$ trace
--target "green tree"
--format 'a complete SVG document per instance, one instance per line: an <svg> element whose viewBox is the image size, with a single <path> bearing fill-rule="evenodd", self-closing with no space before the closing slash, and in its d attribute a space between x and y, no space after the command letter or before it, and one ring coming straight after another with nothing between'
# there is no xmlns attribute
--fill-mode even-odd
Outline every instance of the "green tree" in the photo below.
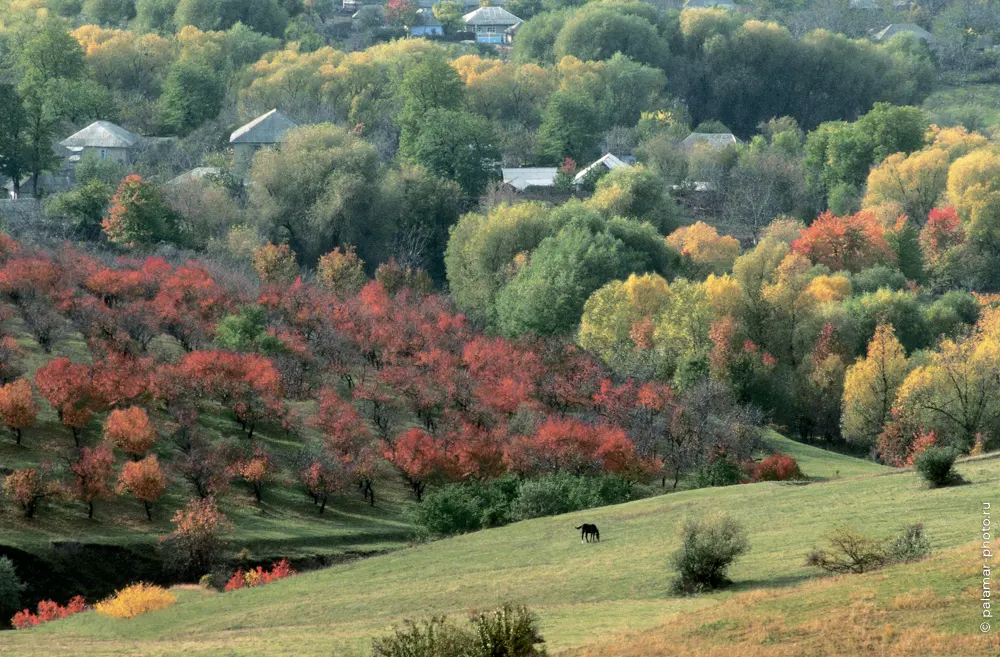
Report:
<svg viewBox="0 0 1000 657"><path fill-rule="evenodd" d="M543 159L553 164L561 163L567 156L578 162L588 162L596 156L597 139L600 131L599 117L592 99L580 90L560 90L551 96L542 116L542 121L538 134L538 152Z"/></svg>
<svg viewBox="0 0 1000 657"><path fill-rule="evenodd" d="M375 150L359 137L340 127L325 123L290 130L280 150L261 150L255 155L250 172L250 206L258 218L263 232L270 234L275 242L287 242L303 263L311 263L337 246L356 245L359 253L367 262L378 262L381 249L391 232L387 219L374 214L376 195L372 192L380 186L380 174Z"/></svg>
<svg viewBox="0 0 1000 657"><path fill-rule="evenodd" d="M102 220L108 207L115 189L100 180L90 180L70 190L58 193L45 203L45 213L49 218L61 220L81 239L94 240L100 237L102 226Z"/></svg>
<svg viewBox="0 0 1000 657"><path fill-rule="evenodd" d="M21 596L26 587L19 577L12 561L6 556L1 556L0 561L0 618L5 625L15 613L21 610Z"/></svg>
<svg viewBox="0 0 1000 657"><path fill-rule="evenodd" d="M119 25L124 23L135 15L136 8L133 0L84 0L82 7L82 13L94 22L104 25Z"/></svg>
<svg viewBox="0 0 1000 657"><path fill-rule="evenodd" d="M499 138L490 122L484 118L472 115L466 112L442 109L431 109L423 117L424 122L418 138L412 148L412 160L426 168L431 172L456 182L470 199L479 197L489 182L498 178L500 161Z"/></svg>
<svg viewBox="0 0 1000 657"><path fill-rule="evenodd" d="M634 167L620 167L610 172L598 181L594 194L587 202L588 206L598 211L607 219L618 216L652 224L659 232L665 235L673 231L681 220L680 211L675 201L671 198L663 181L650 170L641 166Z"/></svg>
<svg viewBox="0 0 1000 657"><path fill-rule="evenodd" d="M443 30L447 34L452 34L460 32L464 29L464 23L463 19L464 11L464 5L456 0L443 0L434 4L432 8L433 15L442 25Z"/></svg>
<svg viewBox="0 0 1000 657"><path fill-rule="evenodd" d="M162 189L154 183L133 174L126 177L118 187L107 215L101 224L107 240L128 247L155 245L160 242L175 242L179 240L179 215L167 205Z"/></svg>
<svg viewBox="0 0 1000 657"><path fill-rule="evenodd" d="M216 117L221 109L224 93L221 83L216 72L208 65L189 59L180 59L172 65L163 86L163 92L159 100L162 123L176 134L185 134L205 121Z"/></svg>
<svg viewBox="0 0 1000 657"><path fill-rule="evenodd" d="M401 133L400 138L400 151L405 158L414 154L421 130L430 123L427 113L435 109L457 110L461 106L464 92L464 85L457 72L443 55L435 54L424 58L420 63L410 68L405 74L398 93L403 102L403 108L400 118Z"/></svg>
<svg viewBox="0 0 1000 657"><path fill-rule="evenodd" d="M267 326L265 309L258 305L249 305L240 309L239 313L228 315L219 320L215 328L215 342L224 349L246 352L257 352L265 354L271 354L276 353L282 349L282 343L275 335L267 333Z"/></svg>
<svg viewBox="0 0 1000 657"><path fill-rule="evenodd" d="M26 118L21 99L12 85L0 85L0 174L11 179L14 193L19 194L21 180L29 170L29 159L25 142L27 126Z"/></svg>
<svg viewBox="0 0 1000 657"><path fill-rule="evenodd" d="M173 32L173 18L178 2L174 0L136 0L136 24L146 30L157 32Z"/></svg>
<svg viewBox="0 0 1000 657"><path fill-rule="evenodd" d="M561 28L554 44L554 52L557 61L566 56L574 56L583 60L607 60L618 52L640 63L656 67L666 66L669 50L657 31L656 27L643 17L622 12L623 5L610 5L599 3L592 3L572 15Z"/></svg>

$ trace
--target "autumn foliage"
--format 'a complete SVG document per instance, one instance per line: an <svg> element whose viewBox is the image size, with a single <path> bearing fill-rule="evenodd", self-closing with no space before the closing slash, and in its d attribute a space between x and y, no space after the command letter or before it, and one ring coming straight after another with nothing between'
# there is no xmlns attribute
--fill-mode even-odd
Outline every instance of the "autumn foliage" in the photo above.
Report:
<svg viewBox="0 0 1000 657"><path fill-rule="evenodd" d="M86 610L85 599L81 596L75 596L64 607L51 600L44 600L39 602L36 609L36 613L32 613L28 608L19 612L11 619L11 623L15 629L26 629L47 622L67 617L74 614L80 613Z"/></svg>
<svg viewBox="0 0 1000 657"><path fill-rule="evenodd" d="M794 251L806 256L815 264L825 265L834 271L847 271L856 272L880 264L888 265L895 264L896 257L886 238L886 231L878 222L873 214L865 212L843 217L838 217L827 211L814 220L810 226L802 231L800 237L791 245Z"/></svg>
<svg viewBox="0 0 1000 657"><path fill-rule="evenodd" d="M39 408L34 399L31 384L27 379L20 379L14 382L0 386L0 419L14 434L17 445L21 444L23 429L34 425Z"/></svg>
<svg viewBox="0 0 1000 657"><path fill-rule="evenodd" d="M755 464L752 477L754 481L785 481L803 479L804 476L795 460L791 456L778 452Z"/></svg>
<svg viewBox="0 0 1000 657"><path fill-rule="evenodd" d="M223 590L227 592L244 588L251 588L261 586L296 574L286 559L273 564L270 570L266 570L259 566L253 569L245 570L237 570L227 582Z"/></svg>
<svg viewBox="0 0 1000 657"><path fill-rule="evenodd" d="M105 439L137 460L152 448L157 438L156 432L146 411L138 406L122 410L114 410L108 416L105 422L103 431Z"/></svg>
<svg viewBox="0 0 1000 657"><path fill-rule="evenodd" d="M119 494L129 493L142 503L148 520L152 521L152 505L159 500L166 488L167 482L166 477L159 464L157 457L152 454L140 461L126 462L123 467L120 475L117 490Z"/></svg>

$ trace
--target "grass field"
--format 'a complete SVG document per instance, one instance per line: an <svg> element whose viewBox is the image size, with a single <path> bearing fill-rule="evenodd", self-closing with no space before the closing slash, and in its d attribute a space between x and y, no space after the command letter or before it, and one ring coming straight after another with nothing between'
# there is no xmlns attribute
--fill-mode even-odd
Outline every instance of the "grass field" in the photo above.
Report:
<svg viewBox="0 0 1000 657"><path fill-rule="evenodd" d="M178 606L124 623L89 613L30 630L0 634L0 653L7 655L155 655L218 656L365 655L372 639L406 617L440 613L458 614L507 599L524 602L537 611L550 652L577 651L596 641L610 641L589 654L684 655L948 655L967 657L995 654L978 632L976 603L969 593L974 583L975 554L954 551L976 540L982 501L995 501L1000 489L1000 462L994 459L969 460L958 467L970 484L929 491L912 472L893 471L792 444L781 444L789 451L796 448L806 474L840 470L841 478L805 484L768 483L689 491L558 517L538 519L396 551L390 554L305 574L258 589L222 594L183 589ZM668 556L677 547L676 526L686 516L722 511L741 519L750 532L752 550L730 572L737 585L724 593L685 599L670 597ZM887 535L914 521L923 523L939 557L928 562L866 576L818 580L804 564L804 556L835 526L852 524L871 534ZM854 627L883 637L866 648L837 652L836 644L795 649L800 636L826 635L827 621L831 633ZM936 638L923 653L882 650L912 639L911 633L894 631L879 620L909 610L901 630L915 624ZM573 527L584 520L600 525L603 542L583 545ZM695 642L691 652L675 649L681 639ZM757 646L757 652L733 650L749 643ZM870 473L845 475L851 465Z"/></svg>

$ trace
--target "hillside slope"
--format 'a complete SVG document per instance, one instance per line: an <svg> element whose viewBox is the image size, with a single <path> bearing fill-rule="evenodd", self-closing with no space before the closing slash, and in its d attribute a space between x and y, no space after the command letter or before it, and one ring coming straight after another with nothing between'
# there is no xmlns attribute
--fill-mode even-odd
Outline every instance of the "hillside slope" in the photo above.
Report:
<svg viewBox="0 0 1000 657"><path fill-rule="evenodd" d="M405 618L436 613L459 613L505 599L521 600L537 611L551 652L578 647L620 631L640 631L680 619L683 612L712 607L750 589L813 585L803 557L833 527L849 522L872 534L894 533L906 523L923 522L937 552L974 541L981 505L1000 489L1000 471L996 460L982 459L962 463L960 470L971 484L929 491L911 471L796 485L760 484L692 491L552 518L545 518L414 547L383 556L302 575L258 589L225 594L183 590L181 603L168 610L124 623L89 613L35 629L0 635L0 648L8 655L184 655L188 657L215 655L367 655L371 638ZM730 573L738 584L729 592L692 599L670 598L668 556L677 545L676 526L686 515L722 510L741 519L749 530L753 549ZM601 527L602 543L583 545L573 527L582 521L595 522ZM951 623L936 630L969 633L973 627ZM919 587L920 577L907 582Z"/></svg>

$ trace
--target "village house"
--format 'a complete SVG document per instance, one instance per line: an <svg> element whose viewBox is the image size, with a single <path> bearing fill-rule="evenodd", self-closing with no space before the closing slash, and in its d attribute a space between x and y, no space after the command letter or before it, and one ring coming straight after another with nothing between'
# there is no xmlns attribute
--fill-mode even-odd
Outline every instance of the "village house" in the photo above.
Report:
<svg viewBox="0 0 1000 657"><path fill-rule="evenodd" d="M610 153L608 153L578 172L574 177L573 182L574 185L580 185L584 183L588 177L593 173L595 169L602 167L609 171L622 167L630 168L632 166L620 158Z"/></svg>
<svg viewBox="0 0 1000 657"><path fill-rule="evenodd" d="M504 34L507 29L522 22L520 18L500 7L490 6L488 7L481 7L463 16L466 27L469 32L475 33L475 39L478 43L497 44L504 44Z"/></svg>
<svg viewBox="0 0 1000 657"><path fill-rule="evenodd" d="M503 183L519 192L523 192L530 187L550 187L554 186L558 168L554 167L521 167L517 168L502 168Z"/></svg>
<svg viewBox="0 0 1000 657"><path fill-rule="evenodd" d="M139 136L113 123L106 121L96 121L60 142L60 146L66 148L69 153L68 161L75 164L83 157L90 154L102 160L109 159L124 165L131 163L132 159L141 140Z"/></svg>
<svg viewBox="0 0 1000 657"><path fill-rule="evenodd" d="M411 36L440 36L444 34L443 26L430 9L419 9L417 12L417 19L416 24L408 27L408 31Z"/></svg>
<svg viewBox="0 0 1000 657"><path fill-rule="evenodd" d="M707 148L713 150L720 150L738 144L740 140L730 133L701 133L693 132L680 142L681 148L686 151L690 151L696 148Z"/></svg>
<svg viewBox="0 0 1000 657"><path fill-rule="evenodd" d="M875 34L872 39L877 42L884 42L899 34L911 34L918 39L926 43L930 49L937 46L936 38L929 32L918 25L910 23L901 23L899 24L891 24Z"/></svg>
<svg viewBox="0 0 1000 657"><path fill-rule="evenodd" d="M272 147L284 141L286 132L297 125L276 109L271 110L233 132L230 137L230 142L234 147L235 162L239 165L248 165L255 152L261 148Z"/></svg>
<svg viewBox="0 0 1000 657"><path fill-rule="evenodd" d="M703 8L718 8L735 10L737 7L735 3L731 0L686 0L683 6L683 9Z"/></svg>

